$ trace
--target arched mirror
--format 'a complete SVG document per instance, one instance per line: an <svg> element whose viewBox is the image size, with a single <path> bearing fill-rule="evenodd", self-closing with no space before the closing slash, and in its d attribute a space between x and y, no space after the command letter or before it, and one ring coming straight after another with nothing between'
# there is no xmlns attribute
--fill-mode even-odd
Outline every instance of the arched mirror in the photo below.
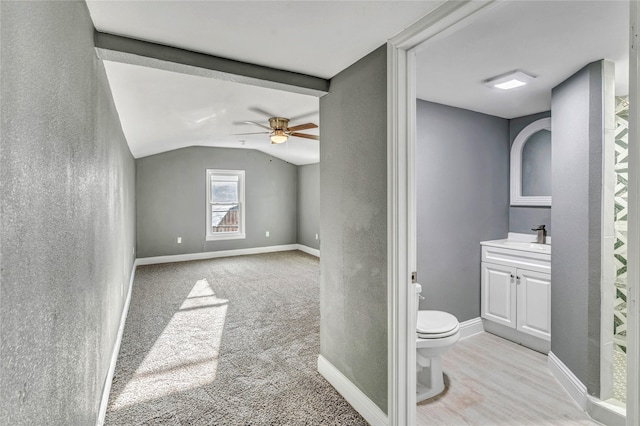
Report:
<svg viewBox="0 0 640 426"><path fill-rule="evenodd" d="M511 194L511 205L520 206L551 206L551 118L543 118L528 125L518 134L511 148L510 182Z"/></svg>

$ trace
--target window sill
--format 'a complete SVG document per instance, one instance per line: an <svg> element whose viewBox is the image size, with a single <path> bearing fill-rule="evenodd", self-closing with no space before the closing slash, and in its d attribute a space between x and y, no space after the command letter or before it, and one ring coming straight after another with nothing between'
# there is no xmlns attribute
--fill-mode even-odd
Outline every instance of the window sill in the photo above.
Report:
<svg viewBox="0 0 640 426"><path fill-rule="evenodd" d="M245 239L246 235L244 233L240 233L226 234L222 233L219 235L207 235L206 237L206 241L215 241L224 240L241 239Z"/></svg>

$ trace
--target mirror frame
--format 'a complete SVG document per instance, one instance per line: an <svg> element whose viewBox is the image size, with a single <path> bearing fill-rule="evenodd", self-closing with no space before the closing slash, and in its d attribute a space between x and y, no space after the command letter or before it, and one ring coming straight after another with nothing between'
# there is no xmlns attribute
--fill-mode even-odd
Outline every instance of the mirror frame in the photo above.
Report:
<svg viewBox="0 0 640 426"><path fill-rule="evenodd" d="M533 134L541 130L547 130L551 131L551 117L547 117L535 121L526 126L516 137L511 148L510 165L510 204L513 206L551 206L552 200L551 195L547 196L524 196L522 193L522 153L525 144Z"/></svg>

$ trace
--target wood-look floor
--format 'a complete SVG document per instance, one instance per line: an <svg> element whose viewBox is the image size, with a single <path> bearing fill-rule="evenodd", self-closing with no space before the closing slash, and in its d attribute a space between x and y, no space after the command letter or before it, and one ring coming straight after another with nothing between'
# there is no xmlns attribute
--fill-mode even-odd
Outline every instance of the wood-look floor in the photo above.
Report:
<svg viewBox="0 0 640 426"><path fill-rule="evenodd" d="M582 411L555 379L547 368L547 356L488 333L483 333L463 340L443 356L443 366L446 388L444 393L434 398L419 403L417 407L417 424L435 426L439 425L454 426L461 425L506 426L542 425L557 426L580 425L600 425Z"/></svg>

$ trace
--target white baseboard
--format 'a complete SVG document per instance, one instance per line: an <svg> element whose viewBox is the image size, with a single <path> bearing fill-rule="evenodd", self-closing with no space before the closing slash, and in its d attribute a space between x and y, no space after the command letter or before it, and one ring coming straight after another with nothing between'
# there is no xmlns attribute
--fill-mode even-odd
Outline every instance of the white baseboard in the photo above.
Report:
<svg viewBox="0 0 640 426"><path fill-rule="evenodd" d="M595 420L609 426L622 426L626 425L626 417L624 408L619 407L607 402L588 395L586 387L556 355L551 350L548 354L548 367L552 374L582 410Z"/></svg>
<svg viewBox="0 0 640 426"><path fill-rule="evenodd" d="M299 244L289 244L287 245L272 246L241 249L218 251L193 253L174 255L159 256L142 258L137 258L137 265L147 265L165 263L200 260L216 258L266 253L275 252L297 250L301 250Z"/></svg>
<svg viewBox="0 0 640 426"><path fill-rule="evenodd" d="M627 423L626 418L626 410L622 404L619 405L613 404L607 401L603 401L589 396L587 398L587 412L593 419L607 426L626 426Z"/></svg>
<svg viewBox="0 0 640 426"><path fill-rule="evenodd" d="M345 399L371 426L384 426L388 425L388 416L372 401L356 386L324 357L319 354L318 361L318 371Z"/></svg>
<svg viewBox="0 0 640 426"><path fill-rule="evenodd" d="M137 260L135 260L132 266L127 294L123 308L117 333L116 341L114 345L111 357L109 369L103 386L103 391L97 419L96 422L96 426L103 426L105 421L111 387L122 339L127 315L131 298L132 289L136 268L138 264Z"/></svg>
<svg viewBox="0 0 640 426"><path fill-rule="evenodd" d="M460 340L479 334L484 332L484 328L482 320L479 316L478 318L474 318L470 320L464 321L460 323Z"/></svg>
<svg viewBox="0 0 640 426"><path fill-rule="evenodd" d="M320 250L309 247L304 245L298 244L297 245L297 249L311 255L318 257L320 257Z"/></svg>
<svg viewBox="0 0 640 426"><path fill-rule="evenodd" d="M575 402L581 407L584 412L587 408L587 388L559 358L551 351L548 354L548 367L554 377L558 380L561 385L568 393Z"/></svg>

